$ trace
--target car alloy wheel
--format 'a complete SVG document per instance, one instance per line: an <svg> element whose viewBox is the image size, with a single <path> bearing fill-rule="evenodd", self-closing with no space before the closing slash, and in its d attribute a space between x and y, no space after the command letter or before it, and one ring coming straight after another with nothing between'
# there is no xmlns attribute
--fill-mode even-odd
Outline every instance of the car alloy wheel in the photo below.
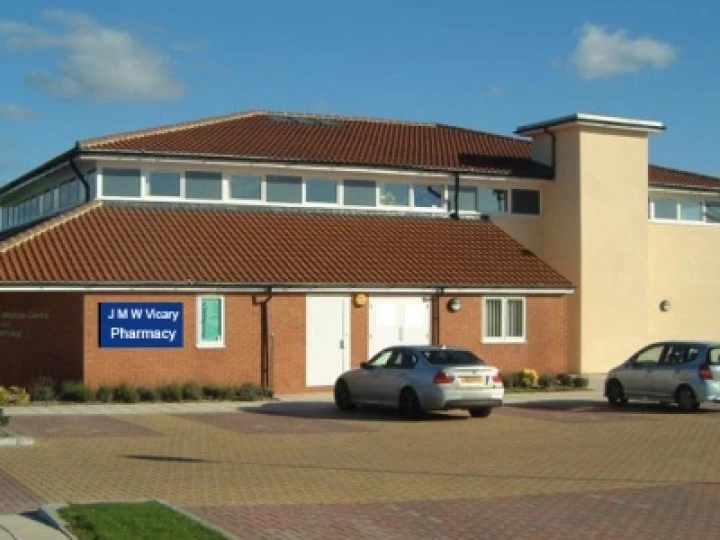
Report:
<svg viewBox="0 0 720 540"><path fill-rule="evenodd" d="M620 382L616 380L613 380L608 383L607 392L607 396L609 404L614 407L623 406L627 404L628 400L624 394L624 390Z"/></svg>
<svg viewBox="0 0 720 540"><path fill-rule="evenodd" d="M410 388L406 388L400 393L399 404L400 413L403 417L410 420L414 420L419 418L422 412L422 410L417 396L414 390Z"/></svg>
<svg viewBox="0 0 720 540"><path fill-rule="evenodd" d="M699 405L696 398L695 394L691 388L686 386L680 387L677 392L676 399L680 411L685 412L691 412L695 411L699 409Z"/></svg>
<svg viewBox="0 0 720 540"><path fill-rule="evenodd" d="M353 408L354 404L352 401L352 397L348 386L346 382L342 380L337 380L334 390L334 398L336 406L341 410L349 410Z"/></svg>

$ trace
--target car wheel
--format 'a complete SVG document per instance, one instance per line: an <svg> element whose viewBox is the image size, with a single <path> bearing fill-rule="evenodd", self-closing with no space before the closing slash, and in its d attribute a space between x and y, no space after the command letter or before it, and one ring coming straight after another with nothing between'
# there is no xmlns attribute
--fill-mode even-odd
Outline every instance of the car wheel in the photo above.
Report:
<svg viewBox="0 0 720 540"><path fill-rule="evenodd" d="M611 380L608 384L606 393L609 404L614 407L623 406L628 403L628 399L625 397L624 390L621 383L617 380Z"/></svg>
<svg viewBox="0 0 720 540"><path fill-rule="evenodd" d="M422 413L422 409L416 393L412 388L406 388L402 390L399 399L399 409L402 416L407 419L412 420L418 419Z"/></svg>
<svg viewBox="0 0 720 540"><path fill-rule="evenodd" d="M694 392L689 386L682 386L677 390L676 397L676 401L681 412L691 412L696 411L700 408Z"/></svg>
<svg viewBox="0 0 720 540"><path fill-rule="evenodd" d="M344 380L341 379L336 382L334 390L334 398L337 408L341 410L349 410L355 407L353 402L350 390L347 384Z"/></svg>
<svg viewBox="0 0 720 540"><path fill-rule="evenodd" d="M478 418L485 418L489 416L492 412L493 407L478 407L469 409L469 413L471 417Z"/></svg>

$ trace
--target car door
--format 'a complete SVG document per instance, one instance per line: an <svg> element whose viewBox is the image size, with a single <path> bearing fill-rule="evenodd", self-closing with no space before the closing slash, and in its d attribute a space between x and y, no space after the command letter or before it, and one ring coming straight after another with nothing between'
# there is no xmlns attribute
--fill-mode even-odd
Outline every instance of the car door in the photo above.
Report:
<svg viewBox="0 0 720 540"><path fill-rule="evenodd" d="M384 380L388 375L389 370L387 364L396 352L392 347L381 351L365 364L359 372L357 379L353 381L351 388L351 393L356 401L372 403L377 403L381 402L381 390L384 384Z"/></svg>
<svg viewBox="0 0 720 540"><path fill-rule="evenodd" d="M653 344L638 352L623 371L620 379L626 395L649 396L655 395L655 390L653 381L654 373L660 364L661 359L663 359L666 347L665 344Z"/></svg>
<svg viewBox="0 0 720 540"><path fill-rule="evenodd" d="M675 392L678 387L685 377L690 363L695 360L700 350L697 345L681 343L671 343L667 345L664 355L661 358L659 363L652 373L650 383L652 388L651 392L654 397L663 398L674 400ZM690 371L696 371L691 368Z"/></svg>
<svg viewBox="0 0 720 540"><path fill-rule="evenodd" d="M398 405L400 392L405 385L416 363L416 359L412 352L406 349L397 349L388 362L385 369L382 377L378 381L378 398L383 404L393 406Z"/></svg>

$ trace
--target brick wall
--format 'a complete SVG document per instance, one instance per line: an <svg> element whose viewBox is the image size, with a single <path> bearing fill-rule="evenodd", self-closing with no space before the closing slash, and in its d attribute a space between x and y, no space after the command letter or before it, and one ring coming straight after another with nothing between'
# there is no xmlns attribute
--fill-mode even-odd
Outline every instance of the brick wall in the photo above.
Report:
<svg viewBox="0 0 720 540"><path fill-rule="evenodd" d="M247 382L260 383L260 307L253 295L225 295L225 348L197 348L197 295L127 294L87 294L84 301L85 309L84 339L85 343L85 383L91 385L127 383L152 386L173 382L195 381L201 384L210 383L225 385ZM99 302L182 302L184 306L184 343L182 348L138 348L128 349L99 347Z"/></svg>
<svg viewBox="0 0 720 540"><path fill-rule="evenodd" d="M49 376L57 381L82 379L82 295L77 293L1 293L0 298L0 386L18 385L26 387L39 376Z"/></svg>
<svg viewBox="0 0 720 540"><path fill-rule="evenodd" d="M351 298L350 317L351 331L350 329L351 346L350 363L351 367L355 368L359 367L360 363L368 359L369 305L369 300L364 306L355 306Z"/></svg>
<svg viewBox="0 0 720 540"><path fill-rule="evenodd" d="M568 371L568 345L567 296L527 296L526 301L526 329L527 343L514 344L482 343L482 297L460 297L462 301L462 309L456 313L451 313L447 308L447 303L451 297L445 296L439 299L439 325L438 334L440 343L468 348L480 356L487 362L497 366L503 371L518 371L524 368L533 368L540 373L547 372L557 373Z"/></svg>

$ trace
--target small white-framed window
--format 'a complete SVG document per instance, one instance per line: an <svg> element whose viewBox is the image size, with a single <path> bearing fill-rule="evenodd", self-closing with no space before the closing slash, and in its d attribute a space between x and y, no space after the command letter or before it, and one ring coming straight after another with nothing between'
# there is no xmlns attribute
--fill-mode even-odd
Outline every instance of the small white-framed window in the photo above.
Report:
<svg viewBox="0 0 720 540"><path fill-rule="evenodd" d="M521 297L489 297L484 299L483 308L483 342L494 343L506 343L510 342L521 343L526 341L526 299Z"/></svg>
<svg viewBox="0 0 720 540"><path fill-rule="evenodd" d="M225 347L225 300L223 296L199 296L197 303L197 346L202 348Z"/></svg>

